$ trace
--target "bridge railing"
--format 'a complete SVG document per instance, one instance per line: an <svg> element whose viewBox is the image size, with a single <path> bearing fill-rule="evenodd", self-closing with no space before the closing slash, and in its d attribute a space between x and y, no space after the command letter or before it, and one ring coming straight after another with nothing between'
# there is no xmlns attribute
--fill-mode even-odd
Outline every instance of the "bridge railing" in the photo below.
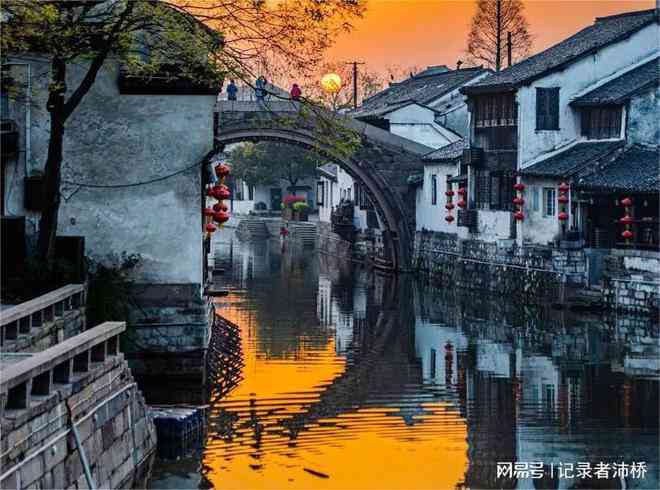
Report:
<svg viewBox="0 0 660 490"><path fill-rule="evenodd" d="M53 321L58 317L64 316L66 312L84 305L85 301L85 289L83 284L71 284L15 306L6 309L0 312L0 345L4 345L6 340L17 340L19 335L30 335L31 329L41 327L44 323Z"/></svg>
<svg viewBox="0 0 660 490"><path fill-rule="evenodd" d="M60 343L50 348L8 365L0 371L0 413L6 415L8 411L28 409L33 399L50 395L54 384L69 384L76 375L88 372L94 363L102 363L109 357L119 355L119 335L126 330L126 322L106 322Z"/></svg>

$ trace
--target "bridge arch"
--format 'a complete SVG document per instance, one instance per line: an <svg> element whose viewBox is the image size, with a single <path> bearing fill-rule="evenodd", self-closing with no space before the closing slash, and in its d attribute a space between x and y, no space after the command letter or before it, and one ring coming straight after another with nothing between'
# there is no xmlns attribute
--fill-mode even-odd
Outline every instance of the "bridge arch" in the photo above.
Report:
<svg viewBox="0 0 660 490"><path fill-rule="evenodd" d="M395 271L407 271L410 266L414 231L415 199L408 188L407 179L411 172L423 170L421 155L431 149L348 117L342 118L342 123L359 135L361 142L358 149L349 156L340 154L320 138L318 133L306 126L281 122L279 116L298 112L299 104L287 101L267 103L267 107L254 102L221 101L219 105L215 136L215 151L220 153L227 145L248 141L274 141L301 146L321 153L330 161L337 164L355 180L363 185L380 218L386 259L390 261Z"/></svg>

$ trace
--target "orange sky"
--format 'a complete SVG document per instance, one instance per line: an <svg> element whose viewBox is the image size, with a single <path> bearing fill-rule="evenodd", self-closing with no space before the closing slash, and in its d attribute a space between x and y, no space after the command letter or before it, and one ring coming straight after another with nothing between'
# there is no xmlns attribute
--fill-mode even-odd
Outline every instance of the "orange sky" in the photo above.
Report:
<svg viewBox="0 0 660 490"><path fill-rule="evenodd" d="M368 9L363 19L356 21L353 32L341 36L328 54L328 60L347 61L355 59L367 62L370 70L383 71L392 65L404 68L415 66L423 68L429 65L445 64L454 67L457 59L463 58L469 24L475 8L475 0L368 0ZM557 42L592 23L596 16L603 16L628 11L652 8L655 0L524 0L527 16L534 39L533 53Z"/></svg>

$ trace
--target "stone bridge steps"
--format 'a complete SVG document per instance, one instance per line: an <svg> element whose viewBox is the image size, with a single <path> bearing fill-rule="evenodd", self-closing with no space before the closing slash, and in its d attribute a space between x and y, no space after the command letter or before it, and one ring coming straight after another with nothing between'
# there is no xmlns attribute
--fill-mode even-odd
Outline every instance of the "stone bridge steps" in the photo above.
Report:
<svg viewBox="0 0 660 490"><path fill-rule="evenodd" d="M317 227L315 223L305 222L289 222L288 226L291 238L296 241L303 244L303 246L315 246L318 233Z"/></svg>
<svg viewBox="0 0 660 490"><path fill-rule="evenodd" d="M237 234L241 239L248 240L261 239L268 238L270 235L267 225L263 220L258 219L244 218L239 223L237 229Z"/></svg>

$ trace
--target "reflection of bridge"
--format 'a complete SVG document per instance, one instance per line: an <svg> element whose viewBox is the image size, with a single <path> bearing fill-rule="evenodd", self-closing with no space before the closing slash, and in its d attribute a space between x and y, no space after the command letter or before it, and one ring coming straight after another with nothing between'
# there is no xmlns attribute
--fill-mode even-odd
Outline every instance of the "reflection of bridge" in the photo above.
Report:
<svg viewBox="0 0 660 490"><path fill-rule="evenodd" d="M335 114L300 103L282 100L270 102L236 101L221 101L218 105L218 121L216 127L216 149L221 150L228 144L246 141L274 140L302 146L319 151L338 164L363 186L381 219L386 258L390 260L395 270L406 270L409 264L414 230L415 208L415 194L408 189L407 178L410 173L423 170L422 156L433 149L346 116ZM338 141L341 146L356 136L359 143L349 152L340 150L334 142Z"/></svg>

